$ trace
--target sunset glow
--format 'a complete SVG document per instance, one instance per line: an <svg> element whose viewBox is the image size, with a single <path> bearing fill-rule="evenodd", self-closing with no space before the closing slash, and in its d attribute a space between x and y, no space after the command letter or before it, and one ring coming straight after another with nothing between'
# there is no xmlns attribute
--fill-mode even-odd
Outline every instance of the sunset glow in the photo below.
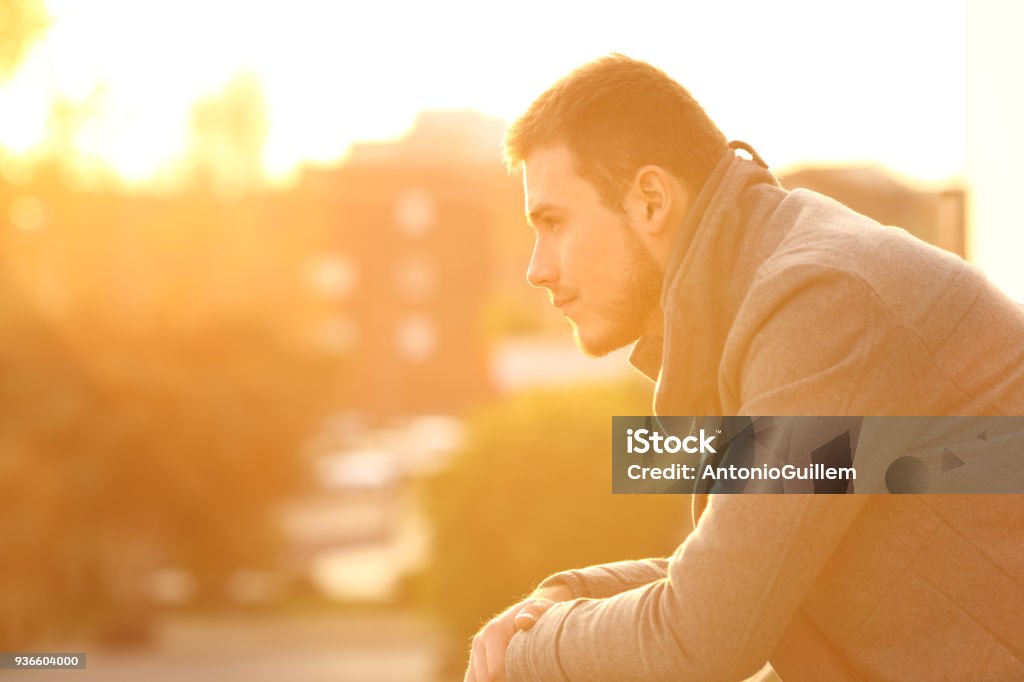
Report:
<svg viewBox="0 0 1024 682"><path fill-rule="evenodd" d="M512 2L502 8L459 0L439 4L288 2L156 2L48 0L53 25L0 93L0 146L20 155L41 152L50 102L57 95L85 107L87 120L73 140L80 163L107 166L133 185L171 175L187 148L189 112L196 99L216 93L240 72L255 74L265 93L268 123L262 163L269 176L282 180L301 163L336 161L353 141L400 136L420 109L471 108L508 120L552 80L583 61L614 50L657 63L691 90L730 136L750 140L775 167L804 162L869 162L885 165L908 177L941 181L961 175L964 161L965 46L962 2L929 3L926 31L913 5L876 2L840 8L802 0L770 4L749 2L682 8L672 3L642 2L612 8L585 3ZM733 44L765 55L758 63L733 57ZM885 25L875 21L884 6Z"/></svg>

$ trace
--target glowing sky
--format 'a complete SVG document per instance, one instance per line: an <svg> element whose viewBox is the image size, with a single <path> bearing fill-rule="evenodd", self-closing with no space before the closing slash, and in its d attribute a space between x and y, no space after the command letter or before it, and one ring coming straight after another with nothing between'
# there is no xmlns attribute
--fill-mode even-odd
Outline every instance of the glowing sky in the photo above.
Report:
<svg viewBox="0 0 1024 682"><path fill-rule="evenodd" d="M424 3L386 1L355 3L308 0L227 1L47 0L54 24L13 79L0 89L0 146L25 154L41 141L50 99L57 93L80 101L105 88L96 106L101 110L77 141L79 154L112 167L128 181L147 181L184 153L189 110L196 98L220 90L238 71L250 71L263 80L270 124L264 161L269 173L281 178L304 160L336 160L353 140L400 135L423 108L471 108L509 120L552 81L574 66L601 54L618 51L653 62L688 87L730 137L749 140L774 167L807 161L882 163L907 176L944 181L963 173L965 154L965 10L964 1L827 3L809 0L762 2L484 2L464 0Z"/></svg>

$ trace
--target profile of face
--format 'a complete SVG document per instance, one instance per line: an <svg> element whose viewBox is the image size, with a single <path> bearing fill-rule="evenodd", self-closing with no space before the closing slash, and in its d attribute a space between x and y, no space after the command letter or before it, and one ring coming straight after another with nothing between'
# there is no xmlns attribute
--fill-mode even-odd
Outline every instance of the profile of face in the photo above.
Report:
<svg viewBox="0 0 1024 682"><path fill-rule="evenodd" d="M558 307L570 322L578 346L589 355L600 356L633 342L648 329L658 310L662 272L638 235L627 211L611 209L603 203L597 189L575 171L571 152L565 145L540 149L528 155L523 164L527 218L535 233L535 243L527 274L530 285L548 290L552 304Z"/></svg>

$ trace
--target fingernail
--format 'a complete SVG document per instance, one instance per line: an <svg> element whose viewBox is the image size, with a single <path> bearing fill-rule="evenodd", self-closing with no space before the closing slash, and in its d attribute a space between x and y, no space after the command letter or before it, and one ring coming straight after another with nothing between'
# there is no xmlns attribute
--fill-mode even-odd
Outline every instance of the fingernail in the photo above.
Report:
<svg viewBox="0 0 1024 682"><path fill-rule="evenodd" d="M521 629L528 629L534 625L537 619L532 613L524 611L517 614L514 618L514 620Z"/></svg>

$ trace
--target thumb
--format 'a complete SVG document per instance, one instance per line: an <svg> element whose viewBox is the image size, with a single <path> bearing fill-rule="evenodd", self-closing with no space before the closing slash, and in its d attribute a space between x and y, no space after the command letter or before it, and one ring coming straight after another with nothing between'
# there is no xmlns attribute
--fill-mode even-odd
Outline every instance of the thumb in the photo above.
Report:
<svg viewBox="0 0 1024 682"><path fill-rule="evenodd" d="M514 616L514 622L518 630L526 631L532 628L536 622L554 603L551 599L534 599L527 602L519 612Z"/></svg>

